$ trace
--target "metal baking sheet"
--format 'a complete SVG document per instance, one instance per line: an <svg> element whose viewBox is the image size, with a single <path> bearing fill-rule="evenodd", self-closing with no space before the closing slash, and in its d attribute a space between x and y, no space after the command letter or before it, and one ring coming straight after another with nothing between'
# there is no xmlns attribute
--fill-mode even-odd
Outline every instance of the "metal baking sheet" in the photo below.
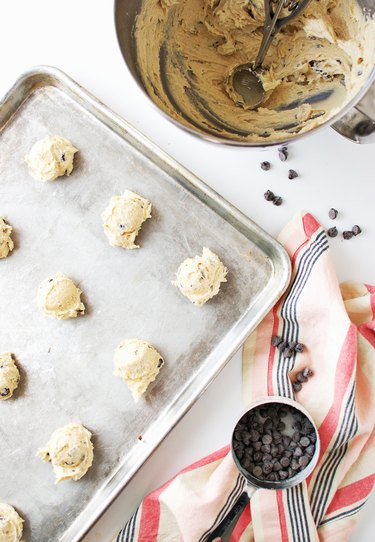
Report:
<svg viewBox="0 0 375 542"><path fill-rule="evenodd" d="M272 238L183 167L57 69L43 66L23 74L0 104L0 214L7 217L14 229L15 249L7 259L0 261L0 352L14 352L23 380L13 399L0 403L0 499L15 506L25 519L25 540L39 542L54 541L73 542L81 539L170 430L177 423L285 290L290 276L290 264L286 253ZM55 485L51 466L35 457L36 450L47 442L53 430L72 421L83 423L93 434L95 453L93 466L79 483L70 481ZM140 337L154 344L167 360L159 376L138 404L134 403L123 381L113 376L112 351L122 339ZM102 230L100 215L112 195L122 193L126 189L134 190L153 202L153 216L141 229L139 250L128 251L110 246ZM181 260L201 252L203 245L217 253L229 269L228 282L222 285L222 292L201 309L191 305L170 283ZM73 175L46 184L30 178L23 158L37 139L54 134L66 136L78 148ZM55 321L42 314L36 306L36 293L40 281L59 270L74 279L84 292L87 315L68 321Z"/></svg>

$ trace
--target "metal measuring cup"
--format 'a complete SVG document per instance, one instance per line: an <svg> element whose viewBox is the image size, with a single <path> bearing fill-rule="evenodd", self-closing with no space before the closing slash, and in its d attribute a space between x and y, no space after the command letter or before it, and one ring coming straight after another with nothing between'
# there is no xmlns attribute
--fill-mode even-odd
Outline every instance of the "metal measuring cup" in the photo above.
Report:
<svg viewBox="0 0 375 542"><path fill-rule="evenodd" d="M206 542L212 542L218 538L223 542L229 541L230 536L242 512L255 492L259 489L277 490L290 488L297 485L307 478L313 471L319 458L320 448L320 442L318 430L312 418L306 409L295 400L278 396L269 396L260 399L250 404L243 412L237 421L232 434L231 443L231 451L234 462L238 470L246 481L244 490L225 517L208 538ZM282 405L288 405L306 417L312 425L316 436L315 447L314 453L309 463L300 471L293 476L284 480L276 481L262 480L257 478L243 467L234 450L234 434L238 425L246 414L262 406L266 406L271 403L276 403Z"/></svg>

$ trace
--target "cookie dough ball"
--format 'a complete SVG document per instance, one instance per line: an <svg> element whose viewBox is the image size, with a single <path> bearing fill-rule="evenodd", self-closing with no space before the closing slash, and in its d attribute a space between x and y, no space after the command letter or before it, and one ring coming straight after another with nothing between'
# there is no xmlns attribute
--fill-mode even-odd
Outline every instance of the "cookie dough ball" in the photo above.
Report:
<svg viewBox="0 0 375 542"><path fill-rule="evenodd" d="M103 223L104 232L108 238L109 242L112 246L117 246L129 249L140 248L135 244L135 240L139 232L144 221L151 217L151 210L152 206L150 202L137 194L128 190L126 190L123 196L112 196L110 203L101 216Z"/></svg>
<svg viewBox="0 0 375 542"><path fill-rule="evenodd" d="M72 145L70 141L63 137L59 136L49 136L36 142L31 149L29 154L24 158L27 164L31 175L34 179L42 181L51 181L55 180L59 177L65 175L69 176L73 170L73 164L74 154L79 150Z"/></svg>
<svg viewBox="0 0 375 542"><path fill-rule="evenodd" d="M120 343L116 349L114 355L115 374L124 380L132 394L136 403L146 390L150 383L154 381L159 373L164 361L162 357L154 347L145 341L140 339L128 339Z"/></svg>
<svg viewBox="0 0 375 542"><path fill-rule="evenodd" d="M60 273L56 273L55 275L44 280L39 287L38 294L38 305L47 315L62 320L77 317L78 314L84 314L85 307L80 298L82 292L74 283L71 279Z"/></svg>
<svg viewBox="0 0 375 542"><path fill-rule="evenodd" d="M47 462L51 461L56 479L56 484L62 481L71 479L77 481L83 477L91 466L93 461L93 445L91 441L91 434L82 424L72 423L56 430L52 435L46 447L38 450L37 456Z"/></svg>
<svg viewBox="0 0 375 542"><path fill-rule="evenodd" d="M19 371L12 357L12 353L7 353L0 355L0 401L9 399L13 394L15 390L18 386L20 380L20 376ZM0 541L1 542L1 536Z"/></svg>
<svg viewBox="0 0 375 542"><path fill-rule="evenodd" d="M176 276L176 280L172 283L178 287L181 293L197 306L201 306L214 296L218 294L222 282L226 282L227 269L220 260L217 255L207 248L203 248L202 256L196 256L193 258L187 258L179 267Z"/></svg>
<svg viewBox="0 0 375 542"><path fill-rule="evenodd" d="M23 520L11 505L0 502L0 542L20 542L22 537L23 527Z"/></svg>
<svg viewBox="0 0 375 542"><path fill-rule="evenodd" d="M7 257L9 253L13 250L14 246L13 240L11 239L12 227L5 221L4 217L0 217L0 259Z"/></svg>

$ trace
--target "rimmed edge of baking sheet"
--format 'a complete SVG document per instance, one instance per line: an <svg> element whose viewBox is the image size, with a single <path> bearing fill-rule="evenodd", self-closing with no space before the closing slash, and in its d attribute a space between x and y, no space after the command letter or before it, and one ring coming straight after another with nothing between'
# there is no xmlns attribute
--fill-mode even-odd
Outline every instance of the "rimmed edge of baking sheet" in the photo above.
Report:
<svg viewBox="0 0 375 542"><path fill-rule="evenodd" d="M289 256L280 244L251 220L219 195L196 176L171 157L64 73L56 68L48 66L38 66L23 73L0 102L1 117L9 119L4 126L9 122L29 96L38 89L47 86L55 87L64 92L77 103L111 130L121 136L125 136L130 143L163 170L174 175L183 186L259 247L272 263L273 276L268 285L249 310L241 318L220 343L220 353L217 346L205 360L213 362L206 364L204 374L201 368L196 374L199 378L199 386L195 379L188 382L180 394L171 405L159 418L158 423L147 431L142 440L127 456L109 480L99 489L86 507L62 536L59 542L75 542L81 540L124 488L147 459L197 400L263 318L286 290L291 276L291 266Z"/></svg>

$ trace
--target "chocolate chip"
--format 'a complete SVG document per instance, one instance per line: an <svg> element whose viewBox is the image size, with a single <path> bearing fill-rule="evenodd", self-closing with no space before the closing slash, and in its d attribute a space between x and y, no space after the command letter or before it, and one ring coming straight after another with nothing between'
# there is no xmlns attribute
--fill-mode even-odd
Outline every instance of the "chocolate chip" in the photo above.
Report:
<svg viewBox="0 0 375 542"><path fill-rule="evenodd" d="M158 362L158 363L157 367L160 368L163 366L164 362L162 358L160 358Z"/></svg>
<svg viewBox="0 0 375 542"><path fill-rule="evenodd" d="M354 235L353 231L344 231L342 235L345 240L350 240Z"/></svg>
<svg viewBox="0 0 375 542"><path fill-rule="evenodd" d="M329 218L333 220L337 218L338 214L338 211L336 209L332 208L329 211L328 216L329 214Z"/></svg>
<svg viewBox="0 0 375 542"><path fill-rule="evenodd" d="M301 457L303 455L303 451L302 451L301 447L297 446L295 450L294 449L294 454L293 454L295 458Z"/></svg>
<svg viewBox="0 0 375 542"><path fill-rule="evenodd" d="M308 437L304 436L300 439L300 441L299 442L301 446L306 447L308 447L310 445L310 441Z"/></svg>
<svg viewBox="0 0 375 542"><path fill-rule="evenodd" d="M272 438L271 436L266 434L266 435L263 436L262 439L263 444L268 444L268 445L272 443Z"/></svg>
<svg viewBox="0 0 375 542"><path fill-rule="evenodd" d="M292 180L298 177L298 174L295 170L291 169L290 169L288 173L288 179Z"/></svg>
<svg viewBox="0 0 375 542"><path fill-rule="evenodd" d="M260 478L262 475L262 468L259 466L255 466L252 472L252 473L255 477Z"/></svg>
<svg viewBox="0 0 375 542"><path fill-rule="evenodd" d="M354 225L352 229L352 231L354 235L355 236L359 235L362 231L360 227L358 225Z"/></svg>
<svg viewBox="0 0 375 542"><path fill-rule="evenodd" d="M300 352L298 353L302 353L304 351L305 347L302 343L297 343L295 347L295 351Z"/></svg>
<svg viewBox="0 0 375 542"><path fill-rule="evenodd" d="M261 447L261 451L266 454L269 454L271 452L271 448L270 444L263 444Z"/></svg>
<svg viewBox="0 0 375 542"><path fill-rule="evenodd" d="M258 441L253 443L253 448L255 451L259 451L260 450L262 445L261 441Z"/></svg>
<svg viewBox="0 0 375 542"><path fill-rule="evenodd" d="M327 230L327 232L328 236L332 238L337 237L338 233L338 231L336 227L332 227Z"/></svg>
<svg viewBox="0 0 375 542"><path fill-rule="evenodd" d="M273 464L268 461L264 461L262 469L264 474L269 474L271 473L273 469Z"/></svg>
<svg viewBox="0 0 375 542"><path fill-rule="evenodd" d="M303 369L302 374L307 378L311 377L313 374L312 370L306 367L306 368Z"/></svg>
<svg viewBox="0 0 375 542"><path fill-rule="evenodd" d="M293 441L297 443L297 441L298 443L301 437L300 433L297 431L295 431L292 435L292 437L291 437Z"/></svg>
<svg viewBox="0 0 375 542"><path fill-rule="evenodd" d="M0 396L5 397L9 395L10 391L10 389L8 388L4 388L0 389Z"/></svg>
<svg viewBox="0 0 375 542"><path fill-rule="evenodd" d="M308 456L304 455L303 456L299 458L299 465L303 468L305 468L308 464L310 462L310 458Z"/></svg>
<svg viewBox="0 0 375 542"><path fill-rule="evenodd" d="M277 347L282 341L282 339L281 338L277 336L273 336L271 340L271 342L272 346L273 346Z"/></svg>
<svg viewBox="0 0 375 542"><path fill-rule="evenodd" d="M268 190L264 193L264 197L266 201L274 201L275 197L274 193L272 191Z"/></svg>
<svg viewBox="0 0 375 542"><path fill-rule="evenodd" d="M297 392L301 391L302 387L302 384L298 382L294 382L292 385L294 391Z"/></svg>
<svg viewBox="0 0 375 542"><path fill-rule="evenodd" d="M305 453L310 456L313 456L315 452L315 446L311 444L309 446L305 448Z"/></svg>
<svg viewBox="0 0 375 542"><path fill-rule="evenodd" d="M64 152L61 156L61 161L65 161L65 154Z"/></svg>
<svg viewBox="0 0 375 542"><path fill-rule="evenodd" d="M262 161L264 162L261 162L261 169L265 171L268 171L271 167L271 166L270 162L266 161Z"/></svg>
<svg viewBox="0 0 375 542"><path fill-rule="evenodd" d="M260 439L260 435L258 431L254 430L253 429L250 433L250 440L253 442L255 442L259 440Z"/></svg>
<svg viewBox="0 0 375 542"><path fill-rule="evenodd" d="M279 196L275 196L273 200L273 204L276 206L280 206L281 205L283 201L281 197Z"/></svg>
<svg viewBox="0 0 375 542"><path fill-rule="evenodd" d="M262 460L263 456L264 455L260 452L256 452L253 454L253 458L255 462L260 462Z"/></svg>
<svg viewBox="0 0 375 542"><path fill-rule="evenodd" d="M283 352L284 357L287 358L288 358L292 357L293 353L293 350L291 348L287 347Z"/></svg>
<svg viewBox="0 0 375 542"><path fill-rule="evenodd" d="M283 350L287 348L288 344L287 342L283 341L279 343L277 347L282 353L283 351Z"/></svg>
<svg viewBox="0 0 375 542"><path fill-rule="evenodd" d="M273 470L276 472L281 470L282 468L282 467L279 461L276 461L273 465Z"/></svg>
<svg viewBox="0 0 375 542"><path fill-rule="evenodd" d="M290 459L287 457L282 457L280 460L280 464L285 468L289 467L290 463Z"/></svg>
<svg viewBox="0 0 375 542"><path fill-rule="evenodd" d="M296 341L292 341L288 343L288 347L292 350L294 350L297 344L297 342Z"/></svg>
<svg viewBox="0 0 375 542"><path fill-rule="evenodd" d="M283 147L278 150L278 154L281 161L284 162L288 159L288 154L287 147Z"/></svg>
<svg viewBox="0 0 375 542"><path fill-rule="evenodd" d="M296 376L297 381L301 383L303 383L307 381L307 379L303 374L302 372L298 372Z"/></svg>
<svg viewBox="0 0 375 542"><path fill-rule="evenodd" d="M279 474L279 476L280 480L284 480L288 478L288 472L283 470L280 470L278 474Z"/></svg>

